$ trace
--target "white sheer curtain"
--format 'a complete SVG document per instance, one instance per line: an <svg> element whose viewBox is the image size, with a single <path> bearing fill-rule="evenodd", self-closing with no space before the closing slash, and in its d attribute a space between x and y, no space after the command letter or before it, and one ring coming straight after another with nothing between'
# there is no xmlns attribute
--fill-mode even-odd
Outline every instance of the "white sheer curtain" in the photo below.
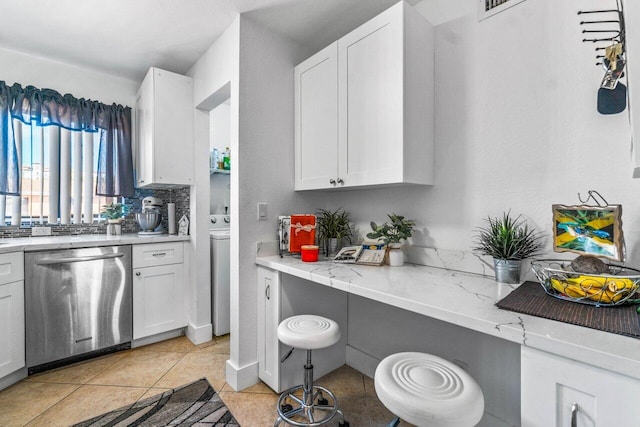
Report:
<svg viewBox="0 0 640 427"><path fill-rule="evenodd" d="M11 225L19 225L23 222L34 224L48 223L65 225L72 224L91 223L98 218L100 206L112 202L115 198L94 196L96 181L97 153L100 142L100 132L90 132L72 131L56 126L47 126L27 125L18 120L13 120L16 142L19 146L21 173L21 196L0 196L0 224L5 224L10 217Z"/></svg>

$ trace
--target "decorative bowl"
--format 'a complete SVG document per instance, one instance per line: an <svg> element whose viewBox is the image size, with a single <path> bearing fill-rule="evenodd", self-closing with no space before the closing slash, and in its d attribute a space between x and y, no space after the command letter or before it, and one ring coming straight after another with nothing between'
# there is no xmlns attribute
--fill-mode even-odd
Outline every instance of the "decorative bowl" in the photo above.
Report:
<svg viewBox="0 0 640 427"><path fill-rule="evenodd" d="M640 286L640 270L620 265L608 264L609 274L591 274L573 271L570 265L572 261L562 260L536 260L531 263L533 271L547 294L560 299L599 306L613 306L622 304L635 294Z"/></svg>
<svg viewBox="0 0 640 427"><path fill-rule="evenodd" d="M162 217L162 214L158 212L143 212L139 213L136 213L136 218L140 227L142 231L152 231L160 225Z"/></svg>

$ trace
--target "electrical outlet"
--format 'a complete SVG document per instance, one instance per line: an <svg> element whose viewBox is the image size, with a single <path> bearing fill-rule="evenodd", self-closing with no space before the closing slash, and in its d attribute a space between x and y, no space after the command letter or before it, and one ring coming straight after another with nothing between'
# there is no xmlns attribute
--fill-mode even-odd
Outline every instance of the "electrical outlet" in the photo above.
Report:
<svg viewBox="0 0 640 427"><path fill-rule="evenodd" d="M33 237L40 236L50 236L52 235L52 231L51 227L42 226L38 227L39 226L35 226L31 228L31 234Z"/></svg>
<svg viewBox="0 0 640 427"><path fill-rule="evenodd" d="M258 221L266 221L267 219L268 205L267 203L258 203L257 206L257 217Z"/></svg>

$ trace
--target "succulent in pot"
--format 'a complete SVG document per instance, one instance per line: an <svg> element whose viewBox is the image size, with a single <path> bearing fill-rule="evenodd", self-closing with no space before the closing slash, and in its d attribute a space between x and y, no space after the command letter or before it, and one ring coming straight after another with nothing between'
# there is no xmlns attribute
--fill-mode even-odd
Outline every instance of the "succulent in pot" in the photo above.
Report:
<svg viewBox="0 0 640 427"><path fill-rule="evenodd" d="M387 215L391 221L379 225L372 221L370 224L372 231L365 236L370 239L374 239L381 240L389 246L389 265L394 266L402 266L404 263L404 253L402 250L402 242L412 236L415 221L407 219L403 216L393 213Z"/></svg>
<svg viewBox="0 0 640 427"><path fill-rule="evenodd" d="M129 212L129 207L122 203L110 203L112 204L102 206L100 214L101 217L107 220L107 226L106 231L108 235L120 235L122 232L122 228L120 223L123 217L125 217Z"/></svg>
<svg viewBox="0 0 640 427"><path fill-rule="evenodd" d="M316 222L318 242L327 256L328 255L336 253L343 241L346 240L351 244L353 232L353 228L349 213L341 207L334 211L329 209L320 209L316 211L317 224Z"/></svg>
<svg viewBox="0 0 640 427"><path fill-rule="evenodd" d="M105 219L109 221L119 221L129 213L129 208L127 205L120 203L110 203L112 204L102 206L100 214L101 218Z"/></svg>
<svg viewBox="0 0 640 427"><path fill-rule="evenodd" d="M496 280L501 283L515 284L520 282L520 273L522 260L538 255L541 251L543 234L529 227L522 215L513 217L510 212L503 213L502 217L488 217L486 226L477 228L478 233L475 239L474 250L493 258L496 276Z"/></svg>

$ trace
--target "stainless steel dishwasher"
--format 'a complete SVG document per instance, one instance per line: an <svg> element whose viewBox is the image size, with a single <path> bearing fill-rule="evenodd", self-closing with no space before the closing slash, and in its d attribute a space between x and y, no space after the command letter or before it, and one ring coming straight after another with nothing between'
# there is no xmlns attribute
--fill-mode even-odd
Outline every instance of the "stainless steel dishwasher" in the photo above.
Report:
<svg viewBox="0 0 640 427"><path fill-rule="evenodd" d="M131 246L114 246L25 253L25 304L26 326L26 361L29 374L87 358L99 354L123 348L129 348L132 337L132 297Z"/></svg>

